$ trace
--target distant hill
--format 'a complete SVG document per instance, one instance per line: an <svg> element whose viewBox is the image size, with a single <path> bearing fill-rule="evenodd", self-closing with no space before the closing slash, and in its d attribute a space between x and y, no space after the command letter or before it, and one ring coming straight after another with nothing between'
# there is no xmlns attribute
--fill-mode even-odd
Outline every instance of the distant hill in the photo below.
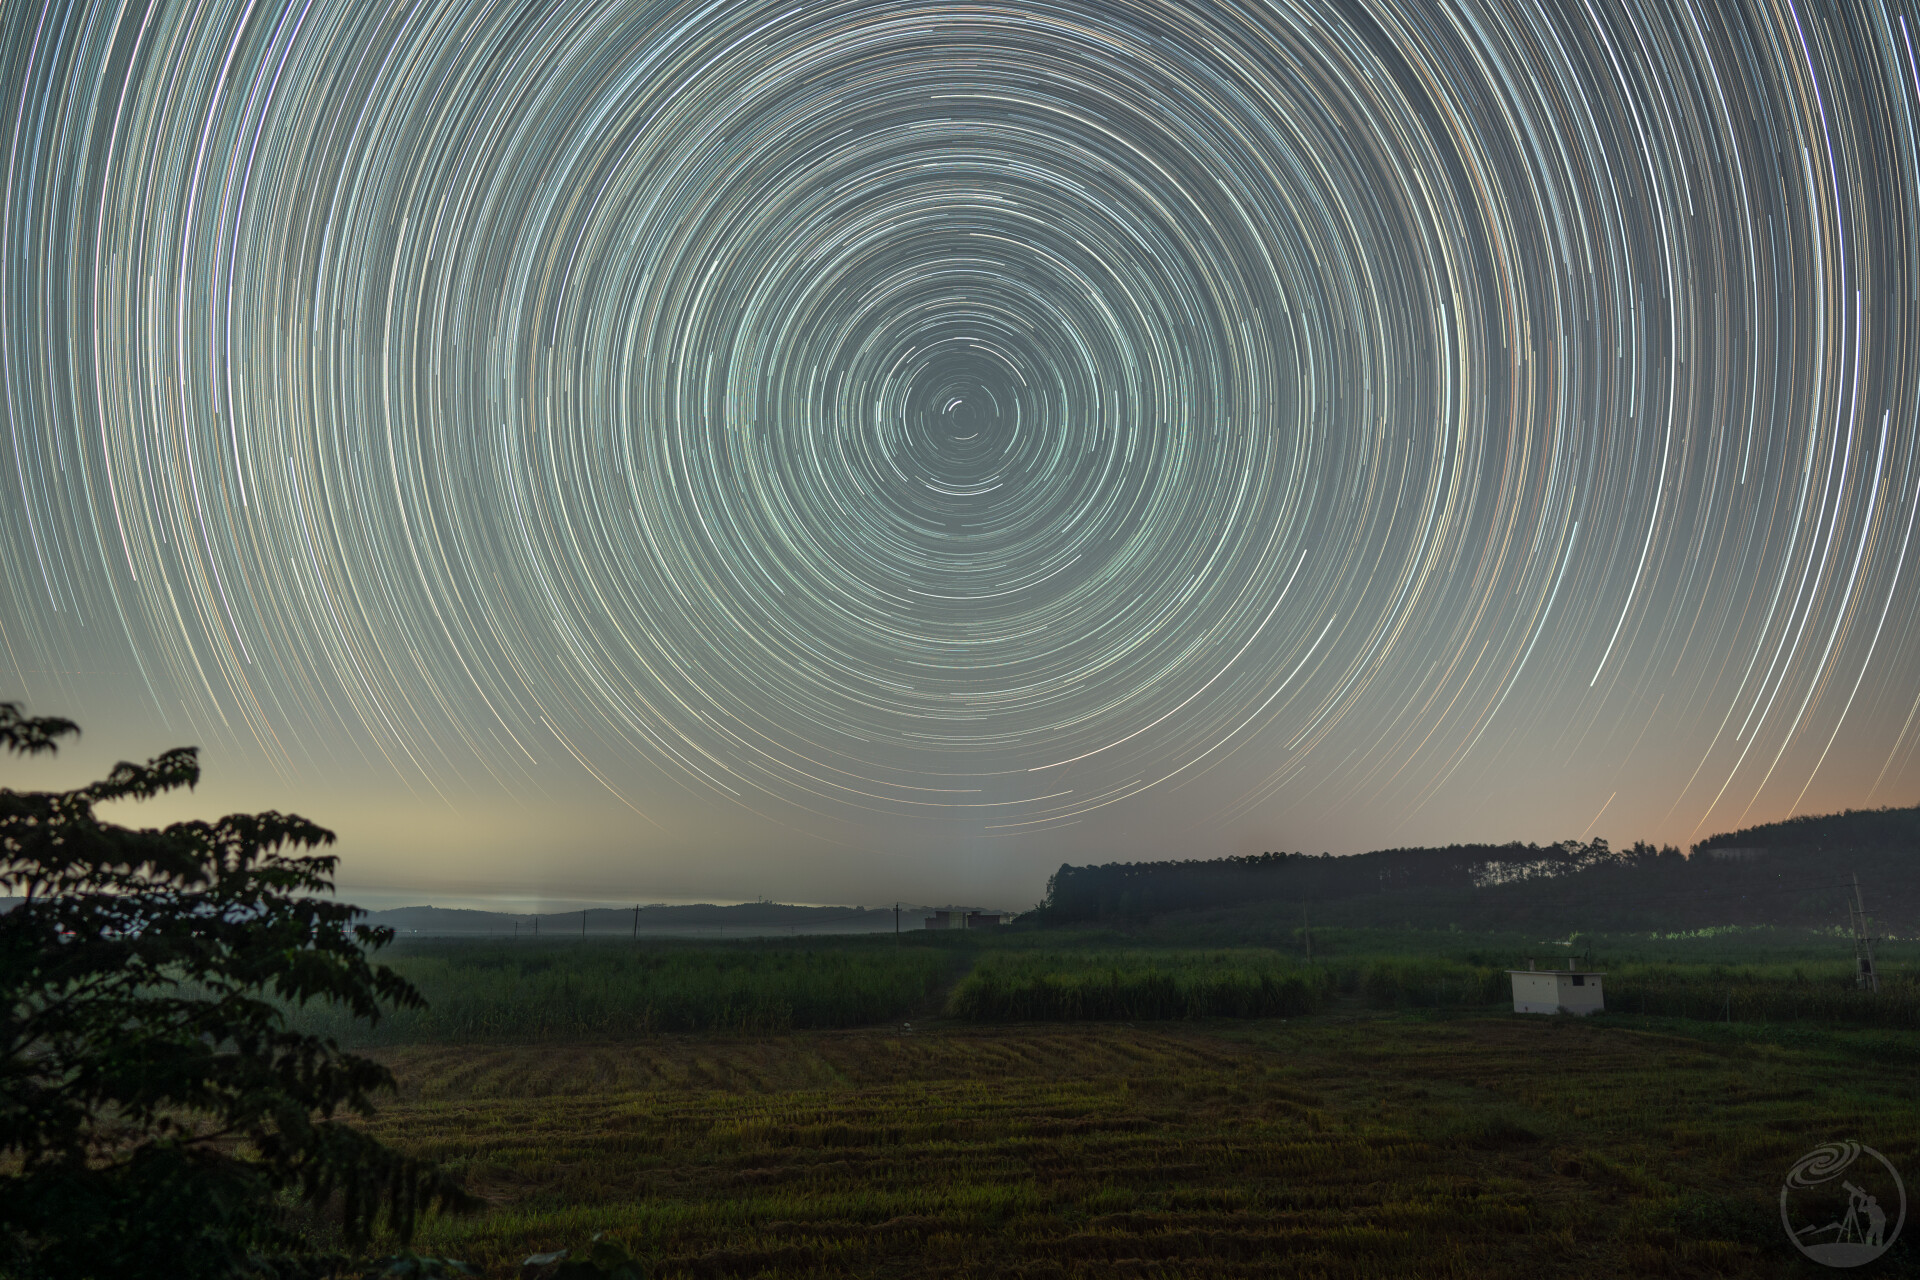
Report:
<svg viewBox="0 0 1920 1280"><path fill-rule="evenodd" d="M1834 814L1804 816L1709 837L1693 847L1696 855L1705 852L1725 857L1728 851L1743 849L1830 851L1870 848L1920 848L1920 807L1846 811Z"/></svg>
<svg viewBox="0 0 1920 1280"><path fill-rule="evenodd" d="M894 909L853 906L808 906L763 901L739 904L642 904L636 928L639 936L724 937L744 938L770 936L893 932L896 923ZM543 913L515 913L420 905L368 912L361 923L393 928L400 937L457 936L554 937L632 936L636 931L634 907L606 907ZM902 904L897 922L903 931L922 931L932 907ZM0 914L23 901L17 897L0 896Z"/></svg>
<svg viewBox="0 0 1920 1280"><path fill-rule="evenodd" d="M642 936L741 937L816 934L892 932L895 923L893 909L797 905L757 902L732 905L654 905L641 907L637 929ZM423 905L371 912L361 922L393 928L398 936L509 936L578 937L585 936L631 936L635 930L634 908L606 908L533 914L496 912ZM923 928L927 907L902 907L900 928L914 930ZM0 896L0 913L10 909L23 899Z"/></svg>
<svg viewBox="0 0 1920 1280"><path fill-rule="evenodd" d="M1442 848L1400 848L1342 857L1279 852L1225 859L1123 863L1079 867L1063 864L1049 881L1039 916L1050 923L1138 917L1174 910L1280 899L1325 902L1398 891L1468 889L1565 874L1624 857L1681 857L1678 850L1638 846L1627 855L1615 855L1604 840L1587 844L1571 841L1558 844L1455 845Z"/></svg>
<svg viewBox="0 0 1920 1280"><path fill-rule="evenodd" d="M725 905L710 904L641 906L636 928L643 935L751 936L792 933L859 933L893 931L895 915L891 909L793 905L765 902ZM500 935L557 937L628 936L636 931L634 908L605 908L532 914L417 906L371 912L364 922L393 928L401 936ZM902 909L901 928L920 928L921 918Z"/></svg>
<svg viewBox="0 0 1920 1280"><path fill-rule="evenodd" d="M1856 873L1877 932L1920 935L1920 808L1857 811L1797 819L1709 837L1683 857L1677 848L1645 845L1614 851L1604 841L1393 849L1340 858L1277 853L1247 858L1061 867L1049 882L1047 898L1035 916L1047 925L1138 920L1181 912L1202 914L1223 926L1237 919L1257 933L1262 919L1276 927L1298 925L1304 912L1317 923L1475 929L1681 930L1731 924L1844 925L1851 879Z"/></svg>

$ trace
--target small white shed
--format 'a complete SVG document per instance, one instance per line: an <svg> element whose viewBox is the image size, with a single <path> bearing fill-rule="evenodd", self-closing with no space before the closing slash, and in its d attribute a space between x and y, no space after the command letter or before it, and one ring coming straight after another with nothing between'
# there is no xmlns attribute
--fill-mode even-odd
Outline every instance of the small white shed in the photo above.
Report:
<svg viewBox="0 0 1920 1280"><path fill-rule="evenodd" d="M1575 970L1572 960L1566 970L1535 970L1530 960L1528 970L1510 970L1515 1013L1564 1013L1583 1016L1604 1010L1603 972Z"/></svg>

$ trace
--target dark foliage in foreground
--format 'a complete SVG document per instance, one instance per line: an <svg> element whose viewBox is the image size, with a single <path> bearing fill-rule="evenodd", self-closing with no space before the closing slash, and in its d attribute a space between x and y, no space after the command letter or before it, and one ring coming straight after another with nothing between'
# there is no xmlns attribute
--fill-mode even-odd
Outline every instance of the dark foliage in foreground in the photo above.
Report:
<svg viewBox="0 0 1920 1280"><path fill-rule="evenodd" d="M344 1235L363 1242L381 1217L404 1241L424 1207L471 1205L452 1180L334 1118L339 1111L371 1115L373 1094L394 1084L386 1067L285 1027L281 1003L332 1002L371 1022L383 1006L418 1006L413 987L365 954L390 942L391 932L352 925L357 908L308 895L329 891L335 858L290 852L329 844L332 834L300 817L268 812L138 831L101 821L93 810L102 802L146 798L198 782L196 752L183 747L140 765L121 763L102 781L68 792L0 792L0 888L24 899L0 917L0 1255L0 1272L27 1278L258 1275L266 1257L300 1247L283 1222L286 1204L339 1205ZM78 728L65 720L25 717L15 703L0 703L0 744L13 753L47 752Z"/></svg>

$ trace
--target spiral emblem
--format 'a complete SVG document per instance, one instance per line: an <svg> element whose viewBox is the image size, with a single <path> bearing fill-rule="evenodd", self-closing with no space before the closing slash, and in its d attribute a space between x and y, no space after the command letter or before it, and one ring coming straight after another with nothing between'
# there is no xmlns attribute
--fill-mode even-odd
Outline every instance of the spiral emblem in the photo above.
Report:
<svg viewBox="0 0 1920 1280"><path fill-rule="evenodd" d="M1789 1171L1784 1184L1790 1190L1802 1190L1819 1186L1837 1177L1853 1164L1863 1148L1857 1142L1847 1141L1823 1145L1802 1158Z"/></svg>
<svg viewBox="0 0 1920 1280"><path fill-rule="evenodd" d="M1789 1169L1780 1194L1782 1224L1790 1239L1805 1256L1827 1267L1850 1268L1871 1262L1891 1248L1903 1229L1906 1212L1904 1185L1897 1171L1881 1153L1852 1140L1822 1145L1799 1160Z"/></svg>

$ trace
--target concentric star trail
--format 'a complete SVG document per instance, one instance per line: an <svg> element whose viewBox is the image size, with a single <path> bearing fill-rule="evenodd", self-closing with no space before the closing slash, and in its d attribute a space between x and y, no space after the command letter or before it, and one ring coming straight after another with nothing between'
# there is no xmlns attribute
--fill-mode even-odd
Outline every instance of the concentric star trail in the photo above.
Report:
<svg viewBox="0 0 1920 1280"><path fill-rule="evenodd" d="M502 791L538 804L544 778L582 773L683 836L716 806L856 843L905 821L940 841L1163 827L1384 837L1568 835L1596 813L1670 839L1807 807L1911 802L1919 734L1920 74L1911 4L1671 0L930 4L334 2L76 3L5 7L0 238L0 397L4 404L0 635L19 691L50 713L106 696L81 670L119 671L147 712L302 778L357 756L426 795Z"/></svg>

